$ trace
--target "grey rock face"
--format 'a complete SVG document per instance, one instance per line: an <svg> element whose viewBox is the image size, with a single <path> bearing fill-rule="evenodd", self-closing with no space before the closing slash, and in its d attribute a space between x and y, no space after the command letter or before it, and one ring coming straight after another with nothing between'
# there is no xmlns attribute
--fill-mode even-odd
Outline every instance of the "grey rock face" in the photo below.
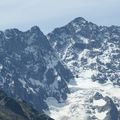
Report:
<svg viewBox="0 0 120 120"><path fill-rule="evenodd" d="M66 66L58 59L56 54L53 49L50 45L46 37L40 30L36 25L29 30L25 32L22 32L17 29L9 29L4 32L0 31L0 88L4 90L9 96L23 99L29 103L33 104L33 105L37 110L42 111L43 109L47 109L47 104L43 101L48 97L55 97L59 102L65 99L66 99L67 95L69 92L67 85L67 83L73 76Z"/></svg>

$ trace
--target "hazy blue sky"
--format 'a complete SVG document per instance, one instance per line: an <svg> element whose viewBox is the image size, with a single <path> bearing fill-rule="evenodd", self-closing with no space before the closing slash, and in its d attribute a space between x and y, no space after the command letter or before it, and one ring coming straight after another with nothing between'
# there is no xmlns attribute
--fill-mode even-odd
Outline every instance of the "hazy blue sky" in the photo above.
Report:
<svg viewBox="0 0 120 120"><path fill-rule="evenodd" d="M54 29L55 27L59 27L69 22L73 19L77 17L83 17L89 21L91 21L99 25L112 25L112 24L116 25L120 25L120 0L1 0L0 3L0 29L3 30L7 28L11 28L16 27L20 29L21 30L26 30L30 28L30 27L34 25L38 25L44 33L47 33Z"/></svg>

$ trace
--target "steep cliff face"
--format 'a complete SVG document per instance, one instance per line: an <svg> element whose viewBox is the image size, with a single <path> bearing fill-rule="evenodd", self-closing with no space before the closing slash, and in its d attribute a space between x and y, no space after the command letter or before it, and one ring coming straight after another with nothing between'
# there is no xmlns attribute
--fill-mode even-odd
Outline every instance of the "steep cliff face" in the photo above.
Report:
<svg viewBox="0 0 120 120"><path fill-rule="evenodd" d="M67 82L73 77L71 73L65 65L58 59L56 54L50 45L46 37L40 30L36 25L29 30L25 32L22 32L16 29L9 29L4 32L0 32L0 88L4 90L9 96L17 98L20 98L32 104L38 110L42 111L42 110L47 108L47 104L43 101L49 96L55 97L59 102L66 99L67 97L67 93L69 93L69 90L67 86Z"/></svg>

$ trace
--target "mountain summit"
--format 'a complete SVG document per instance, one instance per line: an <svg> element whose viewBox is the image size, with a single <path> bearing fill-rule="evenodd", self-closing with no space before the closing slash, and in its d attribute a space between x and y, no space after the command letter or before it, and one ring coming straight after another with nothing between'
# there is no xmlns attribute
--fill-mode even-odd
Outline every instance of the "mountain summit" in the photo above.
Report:
<svg viewBox="0 0 120 120"><path fill-rule="evenodd" d="M55 29L53 32L48 34L48 38L52 47L58 52L59 56L73 72L73 74L79 77L82 71L87 70L85 71L89 70L92 71L91 78L94 81L99 81L100 83L104 83L108 81L114 82L112 83L115 84L119 85L120 79L119 81L120 75L120 63L119 65L120 57L120 27L114 26L109 27L101 26L97 26L97 25L87 21L84 19L80 17L75 19L66 25L60 28Z"/></svg>

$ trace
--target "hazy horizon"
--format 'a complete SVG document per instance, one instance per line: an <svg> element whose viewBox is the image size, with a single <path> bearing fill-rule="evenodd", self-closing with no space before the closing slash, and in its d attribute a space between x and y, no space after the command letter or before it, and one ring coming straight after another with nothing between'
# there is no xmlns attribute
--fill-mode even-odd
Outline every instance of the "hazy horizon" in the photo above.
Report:
<svg viewBox="0 0 120 120"><path fill-rule="evenodd" d="M13 0L9 1L5 0L1 2L0 3L0 16L1 20L0 25L0 30L4 30L8 28L17 28L23 31L24 31L35 25L39 26L40 28L45 34L52 31L54 28L59 27L60 27L66 24L77 17L82 17L89 21L90 21L98 25L104 25L108 26L112 25L116 25L120 26L120 19L119 14L120 10L119 6L120 2L119 0L103 0L99 1L95 0L73 0L75 1L69 0L58 0L60 1L53 0L49 1L47 0L41 1L43 0L30 0L32 1L25 0L27 1L21 0L22 1L17 0Z"/></svg>

